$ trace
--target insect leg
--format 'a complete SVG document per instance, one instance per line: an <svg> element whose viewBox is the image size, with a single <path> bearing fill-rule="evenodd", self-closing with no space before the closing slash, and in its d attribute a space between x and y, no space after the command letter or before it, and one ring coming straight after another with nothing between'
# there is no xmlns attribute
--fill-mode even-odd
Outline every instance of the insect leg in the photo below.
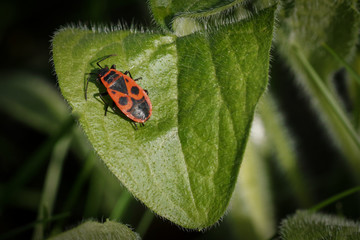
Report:
<svg viewBox="0 0 360 240"><path fill-rule="evenodd" d="M144 89L144 90L147 95L149 95L148 92L148 90Z"/></svg>
<svg viewBox="0 0 360 240"><path fill-rule="evenodd" d="M125 71L124 73L125 75L129 75L131 79L132 78L133 80L133 78L130 72L129 71Z"/></svg>
<svg viewBox="0 0 360 240"><path fill-rule="evenodd" d="M134 79L133 78L130 72L129 71L125 71L124 73L125 75L129 75L130 77L130 78ZM143 78L141 77L138 78L133 80L135 81L141 80Z"/></svg>
<svg viewBox="0 0 360 240"><path fill-rule="evenodd" d="M107 111L109 106L107 103L105 106L105 111L104 116L108 115L107 114Z"/></svg>
<svg viewBox="0 0 360 240"><path fill-rule="evenodd" d="M85 100L87 100L87 91L90 77L90 75L87 79L87 80L85 88Z"/></svg>
<svg viewBox="0 0 360 240"><path fill-rule="evenodd" d="M98 75L95 73L87 73L89 74L89 78L88 76L87 81L85 87L85 100L87 100L87 91L90 78L91 75Z"/></svg>
<svg viewBox="0 0 360 240"><path fill-rule="evenodd" d="M107 93L109 92L102 92L104 93L100 93L100 97L104 103L105 105L105 111L104 116L106 116L109 105L105 100L103 97L109 94Z"/></svg>
<svg viewBox="0 0 360 240"><path fill-rule="evenodd" d="M102 92L104 93L100 93L100 95L101 99L105 102L104 98L103 97L108 95L108 92Z"/></svg>

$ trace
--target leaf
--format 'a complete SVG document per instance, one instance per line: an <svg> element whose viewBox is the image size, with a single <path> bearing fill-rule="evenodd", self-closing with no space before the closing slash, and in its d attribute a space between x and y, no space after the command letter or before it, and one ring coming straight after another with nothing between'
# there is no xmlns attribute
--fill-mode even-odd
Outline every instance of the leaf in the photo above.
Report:
<svg viewBox="0 0 360 240"><path fill-rule="evenodd" d="M303 1L295 1L291 9L287 9L287 16L280 21L281 25L277 32L278 45L282 51L283 55L287 57L290 61L292 66L300 71L303 71L301 65L293 55L292 45L298 45L302 50L312 66L317 70L322 79L327 80L333 72L341 66L335 58L321 46L325 43L338 53L340 57L345 59L349 58L355 49L360 21L359 15L356 9L356 1L352 0L348 1L333 1L329 0L311 1L301 0Z"/></svg>
<svg viewBox="0 0 360 240"><path fill-rule="evenodd" d="M155 20L162 28L170 30L172 29L172 23L174 18L180 15L200 12L198 13L208 14L214 9L218 9L222 7L228 8L228 7L233 5L239 2L242 2L242 0L225 0L227 1L220 0L200 1L186 0L182 1L164 0L150 0L149 3L153 16Z"/></svg>
<svg viewBox="0 0 360 240"><path fill-rule="evenodd" d="M40 77L24 72L19 72L15 73L7 73L3 74L3 81L0 81L0 100L2 103L0 109L6 112L16 119L42 132L52 133L58 129L63 122L67 120L69 112L65 103L53 86L52 86L45 80Z"/></svg>
<svg viewBox="0 0 360 240"><path fill-rule="evenodd" d="M291 191L300 207L309 207L313 201L310 189L308 187L308 180L301 170L300 159L299 161L295 143L295 137L291 135L291 131L287 126L283 118L284 117L278 108L275 98L270 93L266 93L262 98L258 108L258 112L261 118L267 139L266 144L267 155L275 155L276 157L277 168L282 175L282 179L290 186Z"/></svg>
<svg viewBox="0 0 360 240"><path fill-rule="evenodd" d="M239 169L255 107L267 84L269 61L275 6L260 12L250 20L216 27L208 31L202 31L179 38L174 35L166 35L132 30L102 31L93 31L82 28L64 28L55 35L53 42L53 57L61 91L75 112L80 114L80 123L96 151L112 172L133 195L147 205L152 211L183 227L195 229L202 229L215 223L224 214L233 190ZM134 78L142 77L139 83L143 88L148 90L153 107L153 115L145 125L136 131L128 121L117 114L109 113L104 117L104 105L97 95L103 89L95 84L95 79L91 78L88 91L88 101L84 100L84 83L88 77L87 73L97 71L96 63L100 58L113 53L118 55L101 62L105 65L116 64L121 71L130 70Z"/></svg>
<svg viewBox="0 0 360 240"><path fill-rule="evenodd" d="M291 67L297 75L297 77L308 92L311 99L318 114L326 124L325 128L344 155L355 179L359 183L360 169L359 159L360 151L360 140L338 98L331 81L331 77L334 72L339 69L340 63L327 50L321 46L325 43L336 52L340 58L347 59L352 56L356 46L360 21L360 17L354 5L357 1L338 1L323 0L319 1L298 1L285 11L284 18L277 34L278 44L281 54L288 59Z"/></svg>
<svg viewBox="0 0 360 240"><path fill-rule="evenodd" d="M307 211L297 211L294 215L282 221L280 228L280 233L281 239L288 240L296 240L305 239L309 240L328 239L342 239L346 240L353 239L358 239L360 232L360 222L354 222L350 220L340 217L326 214L315 213L311 213Z"/></svg>
<svg viewBox="0 0 360 240"><path fill-rule="evenodd" d="M160 27L166 31L170 31L174 33L178 36L184 36L195 32L201 30L207 29L212 26L221 25L231 22L238 21L249 18L262 9L275 5L278 1L274 0L248 1L242 0L200 0L196 1L188 0L183 1L163 0L150 0L149 3L154 19Z"/></svg>
<svg viewBox="0 0 360 240"><path fill-rule="evenodd" d="M134 232L125 225L120 223L109 221L104 222L106 223L101 223L93 221L88 221L72 229L58 235L49 239L54 240L60 240L64 239L69 240L95 240L99 239L106 240L139 240L140 238L138 234Z"/></svg>
<svg viewBox="0 0 360 240"><path fill-rule="evenodd" d="M275 232L275 219L273 198L271 190L270 171L267 163L266 163L264 154L255 143L254 128L259 127L255 124L259 121L258 117L255 117L251 135L244 154L244 161L242 165L241 173L238 178L230 205L231 210L229 214L231 218L231 223L238 239L245 239L249 240L254 239L269 239Z"/></svg>

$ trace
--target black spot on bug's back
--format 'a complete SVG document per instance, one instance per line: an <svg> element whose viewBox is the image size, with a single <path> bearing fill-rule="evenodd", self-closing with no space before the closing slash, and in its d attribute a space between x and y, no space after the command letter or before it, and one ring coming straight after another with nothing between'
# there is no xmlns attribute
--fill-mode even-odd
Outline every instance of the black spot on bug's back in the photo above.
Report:
<svg viewBox="0 0 360 240"><path fill-rule="evenodd" d="M116 94L116 91L111 91L112 94Z"/></svg>
<svg viewBox="0 0 360 240"><path fill-rule="evenodd" d="M119 77L119 73L118 75L115 71L111 71L109 74L104 77L104 80L108 83L110 83L115 79Z"/></svg>
<svg viewBox="0 0 360 240"><path fill-rule="evenodd" d="M110 87L110 89L121 92L125 94L129 94L128 93L125 81L123 76L122 76L114 82Z"/></svg>
<svg viewBox="0 0 360 240"><path fill-rule="evenodd" d="M138 95L139 93L139 88L137 86L133 86L131 89L131 93L135 95Z"/></svg>
<svg viewBox="0 0 360 240"><path fill-rule="evenodd" d="M131 98L133 104L132 105L131 109L128 110L135 118L143 120L147 118L149 116L150 112L150 107L147 102L146 103L144 96L143 98L139 100L135 100L134 98Z"/></svg>
<svg viewBox="0 0 360 240"><path fill-rule="evenodd" d="M123 105L127 105L128 101L128 98L126 97L120 97L119 102L119 104L125 106Z"/></svg>

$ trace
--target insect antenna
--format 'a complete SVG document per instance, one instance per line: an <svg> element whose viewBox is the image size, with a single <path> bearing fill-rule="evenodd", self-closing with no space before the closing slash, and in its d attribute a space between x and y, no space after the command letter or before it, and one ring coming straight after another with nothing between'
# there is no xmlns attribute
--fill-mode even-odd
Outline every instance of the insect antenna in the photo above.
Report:
<svg viewBox="0 0 360 240"><path fill-rule="evenodd" d="M100 65L100 61L101 62L107 59L108 58L113 57L111 56L116 56L116 54L113 54L106 56L101 59L96 63L99 68L101 69L104 68Z"/></svg>

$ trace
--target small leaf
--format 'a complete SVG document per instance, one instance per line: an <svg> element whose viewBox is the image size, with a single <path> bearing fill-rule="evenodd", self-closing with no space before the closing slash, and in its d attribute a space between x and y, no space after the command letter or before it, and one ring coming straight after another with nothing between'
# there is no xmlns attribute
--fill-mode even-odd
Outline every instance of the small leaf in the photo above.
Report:
<svg viewBox="0 0 360 240"><path fill-rule="evenodd" d="M116 222L108 221L104 222L106 223L101 223L93 221L88 221L72 229L58 235L49 239L54 240L63 240L61 239L68 240L99 240L97 239L106 240L139 240L140 238L138 234L134 232L125 225Z"/></svg>
<svg viewBox="0 0 360 240"><path fill-rule="evenodd" d="M156 213L186 228L201 229L214 224L225 212L235 184L253 115L257 103L267 84L269 61L275 6L260 12L250 20L216 27L208 31L202 31L179 38L174 35L168 35L130 30L122 30L107 32L73 28L66 28L57 33L53 42L53 56L60 87L64 96L72 107L80 116L80 123L96 151L112 172L124 184L127 189ZM102 65L116 64L121 71L129 70L134 78L142 77L139 83L143 88L148 90L153 107L152 117L136 132L128 121L117 114L110 112L104 117L104 105L98 95L104 89L95 84L95 79L91 78L88 90L88 101L84 100L84 85L89 72L97 71L96 63L100 58L114 53L118 55L103 61Z"/></svg>
<svg viewBox="0 0 360 240"><path fill-rule="evenodd" d="M24 72L19 72L15 73L7 73L3 74L3 79L0 83L0 100L2 103L0 109L6 112L16 119L42 132L51 133L57 130L68 117L69 112L66 105L61 97L54 87L40 77Z"/></svg>
<svg viewBox="0 0 360 240"><path fill-rule="evenodd" d="M341 217L331 215L316 213L311 213L307 211L298 211L297 213L290 217L282 221L280 228L280 233L281 239L286 240L298 240L305 239L309 240L328 239L342 239L346 240L351 239L358 239L360 235L360 223L351 221Z"/></svg>
<svg viewBox="0 0 360 240"><path fill-rule="evenodd" d="M172 29L171 25L175 17L180 16L184 14L195 13L201 13L205 14L212 12L212 10L217 9L224 7L226 8L239 2L242 2L242 0L225 0L227 1L219 0L210 0L205 1L205 0L200 1L186 0L181 1L165 0L150 0L149 2L151 10L155 20L162 28L170 30Z"/></svg>

